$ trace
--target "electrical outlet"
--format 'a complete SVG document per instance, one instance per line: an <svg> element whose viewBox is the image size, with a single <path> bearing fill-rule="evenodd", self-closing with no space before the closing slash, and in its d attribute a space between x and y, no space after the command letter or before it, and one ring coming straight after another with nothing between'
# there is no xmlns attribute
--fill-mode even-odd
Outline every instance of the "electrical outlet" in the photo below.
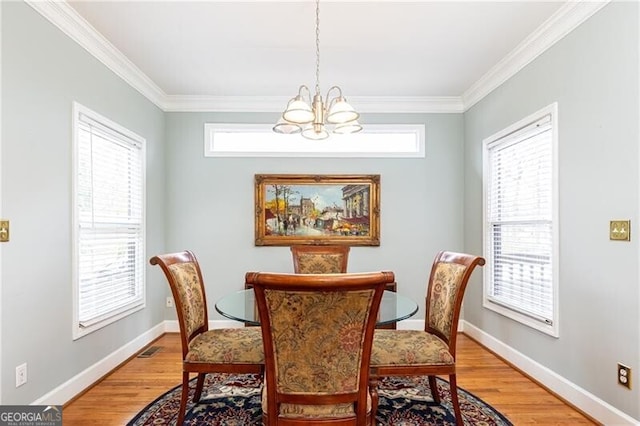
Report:
<svg viewBox="0 0 640 426"><path fill-rule="evenodd" d="M166 307L169 308L173 308L174 306L174 302L172 297L168 296L166 299Z"/></svg>
<svg viewBox="0 0 640 426"><path fill-rule="evenodd" d="M621 385L631 389L631 368L625 365L618 363L617 368L618 383Z"/></svg>
<svg viewBox="0 0 640 426"><path fill-rule="evenodd" d="M27 380L27 364L25 363L16 367L16 387L22 386L22 385L26 384Z"/></svg>

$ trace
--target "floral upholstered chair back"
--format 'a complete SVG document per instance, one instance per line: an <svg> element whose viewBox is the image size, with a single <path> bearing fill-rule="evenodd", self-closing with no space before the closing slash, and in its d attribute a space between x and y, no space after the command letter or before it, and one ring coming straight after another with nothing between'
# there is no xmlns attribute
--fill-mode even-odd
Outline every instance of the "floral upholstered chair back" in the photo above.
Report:
<svg viewBox="0 0 640 426"><path fill-rule="evenodd" d="M305 274L347 273L348 258L350 246L291 246L295 273Z"/></svg>
<svg viewBox="0 0 640 426"><path fill-rule="evenodd" d="M206 304L203 285L198 265L194 262L177 263L167 267L173 279L169 281L175 301L176 308L179 312L179 318L182 323L186 336L192 336L198 329L207 328Z"/></svg>
<svg viewBox="0 0 640 426"><path fill-rule="evenodd" d="M298 418L334 418L355 417L359 406L363 417L371 406L371 398L368 391L370 356L375 323L384 286L393 280L393 274L388 272L361 274L310 275L250 273L246 276L255 288L265 348L265 389L263 399L263 409L266 419L273 413L273 417ZM345 399L337 403L324 398L341 394ZM281 403L276 405L276 392ZM304 396L304 400L294 398ZM266 424L276 424L267 420Z"/></svg>
<svg viewBox="0 0 640 426"><path fill-rule="evenodd" d="M206 374L211 373L247 373L258 374L263 371L264 363L263 343L260 330L246 328L216 328L209 330L206 297L202 273L194 253L188 250L178 252L159 254L148 259L151 265L158 265L164 274L172 291L179 323L182 352L182 382L179 403L174 406L177 410L177 417L173 423L183 425L189 398L194 403L198 403L202 397ZM196 375L195 379L190 378L192 374Z"/></svg>
<svg viewBox="0 0 640 426"><path fill-rule="evenodd" d="M461 264L458 254L447 252L440 252L436 258L432 267L426 299L427 312L425 325L427 331L434 332L447 342L451 341L451 336L457 331L459 316L463 297L469 277L477 261L484 265L484 259L480 259L469 264L467 258L472 259L474 258L466 256Z"/></svg>

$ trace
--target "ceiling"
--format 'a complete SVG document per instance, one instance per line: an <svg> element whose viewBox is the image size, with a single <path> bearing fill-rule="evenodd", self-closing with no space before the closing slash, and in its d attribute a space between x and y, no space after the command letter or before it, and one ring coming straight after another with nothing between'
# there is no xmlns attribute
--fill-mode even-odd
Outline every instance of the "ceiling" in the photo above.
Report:
<svg viewBox="0 0 640 426"><path fill-rule="evenodd" d="M84 27L84 39L94 38L89 44L108 52L108 59L132 84L166 110L198 109L197 102L230 100L287 99L295 95L300 84L315 88L315 2L311 0L297 1L68 1L64 14L72 15L76 26ZM355 1L327 0L320 3L320 88L323 96L332 85L339 85L347 98L358 109L358 102L372 99L438 101L448 102L454 109L468 107L482 83L508 68L516 71L548 46L536 47L564 17L571 16L570 25L576 26L576 1L393 1L387 0Z"/></svg>

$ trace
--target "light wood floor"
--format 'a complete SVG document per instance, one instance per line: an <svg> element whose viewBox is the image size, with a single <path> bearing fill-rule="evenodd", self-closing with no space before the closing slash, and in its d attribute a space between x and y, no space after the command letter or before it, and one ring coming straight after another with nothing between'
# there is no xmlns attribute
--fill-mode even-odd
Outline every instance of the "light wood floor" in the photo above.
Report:
<svg viewBox="0 0 640 426"><path fill-rule="evenodd" d="M124 425L148 404L160 395L181 382L181 355L179 334L166 334L151 344L162 349L150 358L133 358L75 400L63 408L63 421L65 426L82 425ZM490 404L508 418L515 425L591 425L596 424L511 367L464 334L458 340L458 385Z"/></svg>

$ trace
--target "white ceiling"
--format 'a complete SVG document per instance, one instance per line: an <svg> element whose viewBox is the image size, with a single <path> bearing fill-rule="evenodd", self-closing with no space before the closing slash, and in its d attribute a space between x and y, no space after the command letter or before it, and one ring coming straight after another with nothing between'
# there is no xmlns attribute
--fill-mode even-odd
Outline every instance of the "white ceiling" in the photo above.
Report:
<svg viewBox="0 0 640 426"><path fill-rule="evenodd" d="M480 84L509 68L514 72L586 18L576 18L578 1L394 1L386 0L356 1L327 0L320 3L320 86L323 96L332 85L340 85L348 99L358 108L355 99L390 99L453 100L461 104L473 97ZM300 85L315 86L315 2L311 0L297 1L264 1L70 1L65 10L94 39L89 45L102 44L101 51L111 51L109 62L119 62L115 67L143 92L153 92L150 97L166 109L172 110L170 102L175 100L185 108L190 101L208 99L228 99L291 98ZM553 40L540 43L549 35L553 34ZM562 23L562 30L552 31Z"/></svg>

